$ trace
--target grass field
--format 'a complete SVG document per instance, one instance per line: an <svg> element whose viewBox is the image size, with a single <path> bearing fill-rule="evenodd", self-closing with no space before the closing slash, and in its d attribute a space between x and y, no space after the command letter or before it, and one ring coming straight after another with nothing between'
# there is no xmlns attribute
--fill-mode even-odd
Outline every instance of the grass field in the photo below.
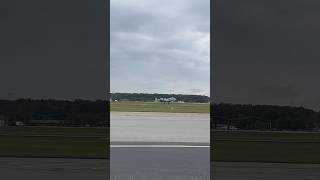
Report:
<svg viewBox="0 0 320 180"><path fill-rule="evenodd" d="M112 102L111 105L110 110L112 111L127 112L158 112L179 113L209 113L210 111L210 107L208 103L175 103L167 104L151 102Z"/></svg>
<svg viewBox="0 0 320 180"><path fill-rule="evenodd" d="M9 127L7 128L0 128L0 157L49 157L78 158L109 158L109 147L108 128L72 128L50 127Z"/></svg>
<svg viewBox="0 0 320 180"><path fill-rule="evenodd" d="M211 131L211 156L213 161L234 161L245 162L249 161L254 162L278 162L301 163L320 163L320 133L289 132L269 132L247 131Z"/></svg>

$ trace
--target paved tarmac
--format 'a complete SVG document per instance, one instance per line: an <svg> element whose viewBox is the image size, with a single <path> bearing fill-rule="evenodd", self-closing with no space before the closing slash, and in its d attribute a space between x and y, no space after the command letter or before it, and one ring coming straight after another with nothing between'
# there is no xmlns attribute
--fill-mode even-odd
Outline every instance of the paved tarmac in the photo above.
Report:
<svg viewBox="0 0 320 180"><path fill-rule="evenodd" d="M171 148L173 147L157 148L141 148L131 147L129 148L111 148L111 165L110 163L111 180L210 180L210 175L209 148L205 147Z"/></svg>
<svg viewBox="0 0 320 180"><path fill-rule="evenodd" d="M111 112L111 120L110 124L111 128L110 134L111 142L179 142L183 142L210 143L210 121L209 114L201 113L156 113L134 112Z"/></svg>
<svg viewBox="0 0 320 180"><path fill-rule="evenodd" d="M103 159L77 159L43 158L0 158L0 179L3 180L74 180L106 180L109 178L108 167L108 161Z"/></svg>
<svg viewBox="0 0 320 180"><path fill-rule="evenodd" d="M185 113L135 113L111 112L111 142L112 146L111 150L110 159L111 164L110 168L111 180L210 180L209 144L210 134L210 121L209 114Z"/></svg>
<svg viewBox="0 0 320 180"><path fill-rule="evenodd" d="M263 163L241 162L214 162L211 167L212 167L212 180L320 180L320 164L299 164L277 163Z"/></svg>

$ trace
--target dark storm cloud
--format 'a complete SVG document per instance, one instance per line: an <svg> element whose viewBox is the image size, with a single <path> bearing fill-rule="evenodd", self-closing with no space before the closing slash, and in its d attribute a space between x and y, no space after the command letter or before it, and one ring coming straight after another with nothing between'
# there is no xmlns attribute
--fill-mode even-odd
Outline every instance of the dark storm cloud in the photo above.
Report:
<svg viewBox="0 0 320 180"><path fill-rule="evenodd" d="M103 0L92 1L90 0L62 0L52 1L32 0L28 1L20 0L4 0L0 2L0 79L1 85L0 94L0 98L5 98L10 94L16 98L57 98L61 99L86 98L90 99L105 98L107 93L106 80L106 59L105 55L106 41L105 37L106 31L105 24L106 14Z"/></svg>
<svg viewBox="0 0 320 180"><path fill-rule="evenodd" d="M213 43L214 51L213 57L214 63L214 98L216 102L226 101L236 103L270 104L303 106L318 110L320 107L320 86L318 82L320 75L319 66L320 68L320 54L319 50L320 34L320 24L318 20L320 17L320 2L313 0L304 1L302 0L296 0L292 1L286 0L277 1L273 0L262 0L258 1L248 0L218 0L214 2L214 39Z"/></svg>

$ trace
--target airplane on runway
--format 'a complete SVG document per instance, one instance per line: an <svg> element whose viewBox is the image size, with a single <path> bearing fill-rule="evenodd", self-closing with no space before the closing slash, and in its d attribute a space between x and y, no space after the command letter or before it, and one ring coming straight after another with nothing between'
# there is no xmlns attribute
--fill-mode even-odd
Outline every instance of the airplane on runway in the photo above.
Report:
<svg viewBox="0 0 320 180"><path fill-rule="evenodd" d="M172 97L168 98L158 98L160 99L156 98L155 97L155 102L159 102L168 103L168 104L176 101L176 98Z"/></svg>

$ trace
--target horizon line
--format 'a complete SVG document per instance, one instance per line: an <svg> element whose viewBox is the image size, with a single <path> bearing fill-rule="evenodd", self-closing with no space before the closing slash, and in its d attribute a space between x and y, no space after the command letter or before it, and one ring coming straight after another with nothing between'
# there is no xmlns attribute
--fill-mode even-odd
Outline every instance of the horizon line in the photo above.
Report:
<svg viewBox="0 0 320 180"><path fill-rule="evenodd" d="M152 92L154 93L150 92L109 92L112 94L117 93L122 94L126 94L124 93L129 94L161 94L176 95L191 95L202 96L211 97L208 95L200 94L196 94L180 93L158 93Z"/></svg>

